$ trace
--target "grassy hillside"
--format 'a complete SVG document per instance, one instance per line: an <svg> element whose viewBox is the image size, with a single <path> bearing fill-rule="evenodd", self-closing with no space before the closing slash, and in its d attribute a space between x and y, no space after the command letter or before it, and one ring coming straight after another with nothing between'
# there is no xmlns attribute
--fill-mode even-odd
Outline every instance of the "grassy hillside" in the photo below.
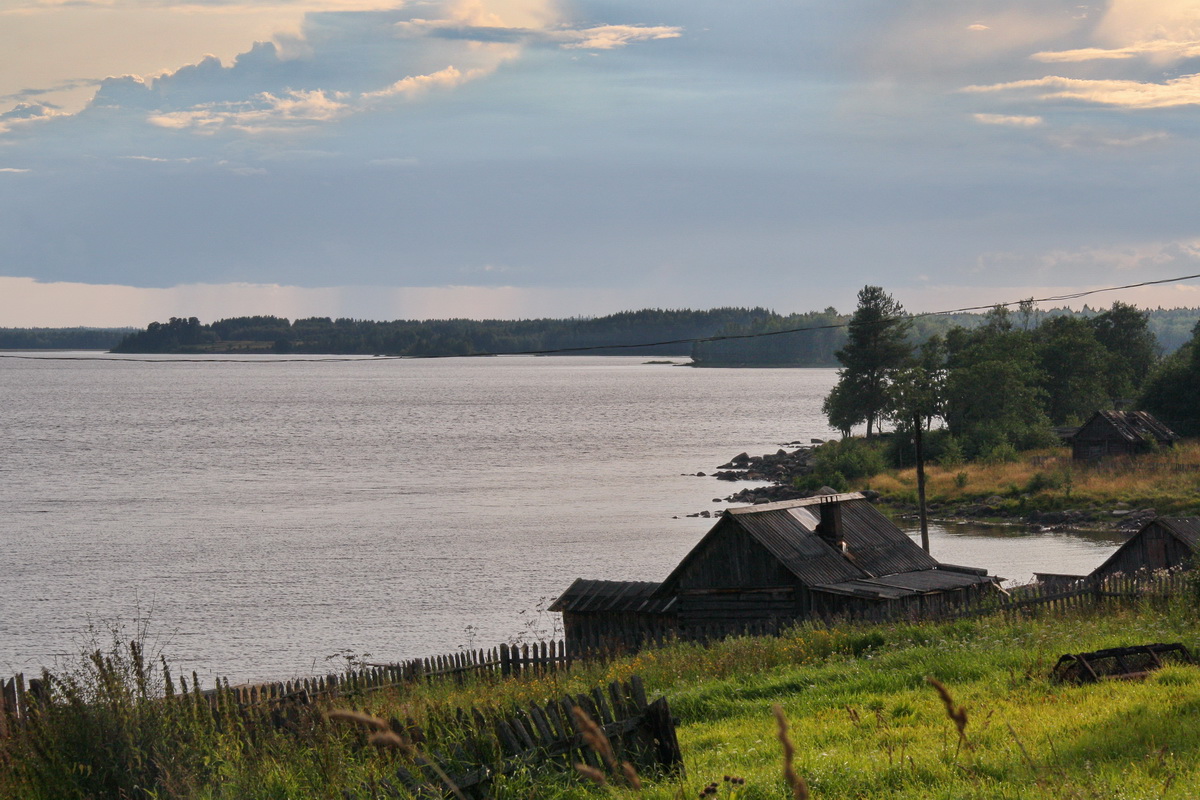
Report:
<svg viewBox="0 0 1200 800"><path fill-rule="evenodd" d="M783 638L734 638L710 647L682 644L564 674L531 679L421 685L341 703L374 714L434 719L459 706L507 707L588 689L599 682L641 674L650 692L667 694L677 717L687 771L686 779L647 779L644 791L596 787L573 776L536 771L495 786L495 798L697 798L710 782L718 783L717 796L750 800L791 797L781 777L781 758L771 706L779 703L790 722L798 772L807 780L813 798L1185 798L1200 795L1200 668L1171 666L1143 682L1112 682L1090 687L1056 686L1046 677L1058 655L1109 646L1179 640L1192 647L1200 640L1196 607L1189 597L1163 607L1147 606L1032 620L983 619L940 624L797 629ZM404 757L364 747L357 731L322 720L295 732L238 731L234 726L209 727L186 715L167 720L162 713L133 713L120 704L110 704L107 727L78 708L32 747L15 740L0 749L0 797L119 797L96 783L103 769L128 778L125 797L232 798L369 797L359 789L364 780L387 776L389 765ZM940 679L967 715L962 739L928 677ZM744 786L722 780L727 775L745 779Z"/></svg>

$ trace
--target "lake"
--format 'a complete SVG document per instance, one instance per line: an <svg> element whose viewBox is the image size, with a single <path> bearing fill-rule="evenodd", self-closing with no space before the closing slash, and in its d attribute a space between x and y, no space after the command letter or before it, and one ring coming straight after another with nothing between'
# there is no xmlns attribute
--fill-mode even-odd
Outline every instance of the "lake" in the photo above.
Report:
<svg viewBox="0 0 1200 800"><path fill-rule="evenodd" d="M712 502L741 486L702 476L740 452L771 453L785 443L831 437L819 407L837 375L829 369L706 370L647 363L646 356L400 360L256 357L200 359L49 353L26 359L0 358L0 407L4 408L0 514L6 548L0 595L0 674L35 671L78 653L89 626L144 619L171 660L182 668L241 681L323 672L346 653L382 660L411 658L553 632L552 615L540 611L576 578L661 580L714 522L685 515L725 505ZM933 556L1024 582L1036 571L1087 572L1120 543L1120 537L951 526L932 529Z"/></svg>

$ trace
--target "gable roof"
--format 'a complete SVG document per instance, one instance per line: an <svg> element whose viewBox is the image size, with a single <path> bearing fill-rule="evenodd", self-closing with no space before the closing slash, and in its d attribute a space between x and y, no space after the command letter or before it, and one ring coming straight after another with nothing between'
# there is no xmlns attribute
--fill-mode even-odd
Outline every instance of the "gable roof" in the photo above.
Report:
<svg viewBox="0 0 1200 800"><path fill-rule="evenodd" d="M1129 547L1146 531L1152 527L1157 526L1162 528L1194 552L1200 552L1200 517L1192 517L1172 518L1160 517L1146 523L1140 529L1115 551L1099 566L1091 574L1101 574L1109 564L1118 561L1122 556L1122 552Z"/></svg>
<svg viewBox="0 0 1200 800"><path fill-rule="evenodd" d="M1119 436L1130 443L1151 442L1172 442L1179 439L1178 435L1148 412L1142 411L1121 411L1106 410L1098 411L1076 432L1075 437L1086 432L1096 422L1101 420L1117 432Z"/></svg>
<svg viewBox="0 0 1200 800"><path fill-rule="evenodd" d="M895 574L937 569L940 565L858 493L847 493L728 509L722 518L688 554L664 581L659 591L660 596L673 593L680 577L713 539L735 525L769 552L802 583L809 586L834 584ZM845 552L833 547L816 533L820 503L838 502L842 512L842 539L846 545Z"/></svg>

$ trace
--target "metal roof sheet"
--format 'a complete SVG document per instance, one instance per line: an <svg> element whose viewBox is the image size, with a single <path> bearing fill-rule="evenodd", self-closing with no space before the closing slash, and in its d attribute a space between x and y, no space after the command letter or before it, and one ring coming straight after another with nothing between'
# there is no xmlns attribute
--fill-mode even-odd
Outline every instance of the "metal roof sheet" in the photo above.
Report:
<svg viewBox="0 0 1200 800"><path fill-rule="evenodd" d="M798 517L784 508L755 514L747 514L736 517L734 521L779 560L781 564L807 585L864 577L868 574L855 566L837 550L804 525Z"/></svg>
<svg viewBox="0 0 1200 800"><path fill-rule="evenodd" d="M812 587L813 593L821 593L875 600L894 600L915 595L914 591L879 584L869 580L855 580L832 584L824 584Z"/></svg>
<svg viewBox="0 0 1200 800"><path fill-rule="evenodd" d="M867 501L863 499L844 502L842 506L842 535L847 547L846 556L856 567L873 576L938 568L938 562L918 546L902 531Z"/></svg>
<svg viewBox="0 0 1200 800"><path fill-rule="evenodd" d="M942 591L953 591L977 585L994 583L996 578L935 569L929 569L850 581L823 584L812 587L814 591L873 599L898 599L903 597Z"/></svg>
<svg viewBox="0 0 1200 800"><path fill-rule="evenodd" d="M668 612L674 603L674 598L657 598L653 596L660 584L653 582L592 580L578 579L547 609L554 612L567 611L577 613L600 612L662 613Z"/></svg>
<svg viewBox="0 0 1200 800"><path fill-rule="evenodd" d="M669 575L659 589L659 596L669 596L691 560L704 550L713 537L723 535L729 525L738 526L765 548L804 585L833 584L881 575L935 569L940 565L858 493L845 493L730 509ZM819 505L835 501L841 506L842 538L846 545L844 552L822 539L815 531L820 518Z"/></svg>
<svg viewBox="0 0 1200 800"><path fill-rule="evenodd" d="M1200 548L1200 517L1183 517L1181 518L1159 518L1154 521L1167 529L1194 551Z"/></svg>
<svg viewBox="0 0 1200 800"><path fill-rule="evenodd" d="M1121 437L1130 442L1171 442L1180 438L1177 434L1146 411L1123 411L1105 410L1096 412L1096 416L1103 418L1116 430ZM1089 426L1085 424L1081 431Z"/></svg>

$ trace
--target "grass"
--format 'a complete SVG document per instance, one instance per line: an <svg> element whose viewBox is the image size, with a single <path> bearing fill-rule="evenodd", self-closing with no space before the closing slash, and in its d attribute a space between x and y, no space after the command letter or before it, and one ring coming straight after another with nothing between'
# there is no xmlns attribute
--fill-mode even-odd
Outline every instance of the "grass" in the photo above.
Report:
<svg viewBox="0 0 1200 800"><path fill-rule="evenodd" d="M1133 459L1116 458L1091 467L1073 463L1068 448L1057 448L1024 452L1018 461L994 464L974 463L948 467L931 466L926 469L927 496L930 503L957 504L1000 497L1004 509L1015 512L1037 509L1041 511L1089 507L1111 508L1121 502L1135 508L1155 508L1159 514L1178 516L1200 514L1200 441L1187 441L1170 448ZM880 474L862 482L889 498L912 503L916 502L916 481L915 468Z"/></svg>
<svg viewBox="0 0 1200 800"><path fill-rule="evenodd" d="M849 627L833 630L804 626L778 638L737 638L706 647L684 643L555 676L420 684L398 692L343 699L341 706L376 716L412 716L430 726L431 739L450 735L436 723L455 709L479 705L500 708L546 700L638 673L651 693L666 693L677 718L688 777L670 780L645 774L641 792L623 785L596 786L580 775L533 771L512 776L493 786L496 799L697 798L714 782L709 797L749 800L798 796L785 780L775 705L787 719L795 769L813 798L1185 798L1200 795L1200 668L1168 667L1142 682L1112 682L1082 687L1055 685L1047 677L1058 654L1153 641L1182 641L1193 649L1200 639L1196 607L1188 597L1162 607L1145 606L1033 619L988 618L947 623ZM389 768L409 757L401 750L377 750L360 729L316 715L289 732L219 723L185 703L177 711L127 710L138 702L136 679L125 690L105 689L126 699L107 706L100 695L47 721L37 735L0 744L0 798L46 797L233 798L370 797L360 786L389 775ZM104 785L92 780L101 768L110 776ZM943 684L944 697L928 677Z"/></svg>

